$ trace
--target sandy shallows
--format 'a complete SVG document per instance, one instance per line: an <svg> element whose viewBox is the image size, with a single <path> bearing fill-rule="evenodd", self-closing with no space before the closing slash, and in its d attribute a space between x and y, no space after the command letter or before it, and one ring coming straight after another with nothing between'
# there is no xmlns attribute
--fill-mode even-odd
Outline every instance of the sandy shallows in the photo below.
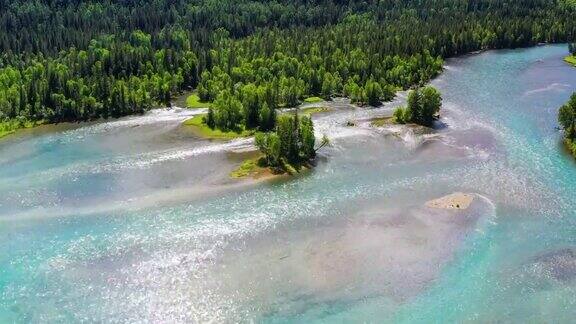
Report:
<svg viewBox="0 0 576 324"><path fill-rule="evenodd" d="M368 298L377 298L390 310L395 309L424 292L433 284L446 264L450 262L466 237L476 234L479 219L493 213L493 208L489 201L477 198L470 202L467 210L453 210L424 207L424 201L412 206L393 204L393 199L383 199L352 206L348 209L335 210L324 218L306 218L278 225L268 230L229 243L225 251L205 267L206 271L190 282L187 291L209 292L223 303L206 303L206 312L222 314L223 319L239 319L244 314L257 314L265 317L271 314L288 317L314 309L320 305L351 305ZM454 217L454 211L459 212L458 217Z"/></svg>

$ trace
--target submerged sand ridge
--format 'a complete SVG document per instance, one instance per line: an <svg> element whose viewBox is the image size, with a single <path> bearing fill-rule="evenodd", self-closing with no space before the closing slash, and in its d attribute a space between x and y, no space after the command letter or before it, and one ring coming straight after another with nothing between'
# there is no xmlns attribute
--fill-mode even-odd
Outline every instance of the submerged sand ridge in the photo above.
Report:
<svg viewBox="0 0 576 324"><path fill-rule="evenodd" d="M208 278L203 278L203 282L217 282L219 287L210 287L223 296L232 296L250 311L258 309L264 313L288 312L284 315L307 310L310 303L353 302L369 296L384 296L398 305L416 296L431 285L466 237L475 233L481 218L493 213L493 207L486 199L473 199L473 194L461 194L456 196L466 209L457 209L458 217L454 217L454 212L444 208L427 208L421 203L409 208L395 208L389 206L389 201L380 201L325 224L296 224L278 227L277 231L247 240L240 252L237 248L224 254L223 259L207 272ZM271 302L280 294L286 299L282 305Z"/></svg>

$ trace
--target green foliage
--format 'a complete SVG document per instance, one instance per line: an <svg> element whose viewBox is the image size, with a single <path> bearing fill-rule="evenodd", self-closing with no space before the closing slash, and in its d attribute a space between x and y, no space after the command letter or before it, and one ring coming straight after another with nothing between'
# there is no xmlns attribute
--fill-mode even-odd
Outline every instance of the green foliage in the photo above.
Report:
<svg viewBox="0 0 576 324"><path fill-rule="evenodd" d="M259 117L259 127L261 131L268 131L272 130L275 126L276 122L276 110L272 108L273 109L269 108L268 104L264 101L260 110Z"/></svg>
<svg viewBox="0 0 576 324"><path fill-rule="evenodd" d="M569 55L564 58L564 61L576 67L576 56L574 55Z"/></svg>
<svg viewBox="0 0 576 324"><path fill-rule="evenodd" d="M255 142L260 151L265 155L265 159L268 166L281 169L291 174L292 166L298 166L312 159L316 156L314 128L312 120L306 116L301 117L297 114L283 114L278 117L277 124L275 131L270 133L257 133L255 137Z"/></svg>
<svg viewBox="0 0 576 324"><path fill-rule="evenodd" d="M565 7L570 8L576 8L576 0L559 0L559 3Z"/></svg>
<svg viewBox="0 0 576 324"><path fill-rule="evenodd" d="M265 155L267 166L279 166L281 163L282 154L281 153L281 146L279 136L273 132L268 134L264 133L257 133L255 137L255 141L256 145L261 152Z"/></svg>
<svg viewBox="0 0 576 324"><path fill-rule="evenodd" d="M244 125L248 128L252 129L258 127L261 117L262 117L260 113L261 104L258 92L258 88L252 83L250 83L242 87L240 93L242 100L244 111ZM270 112L264 112L264 115L268 115Z"/></svg>
<svg viewBox="0 0 576 324"><path fill-rule="evenodd" d="M213 111L214 127L224 130L245 127L249 129L272 130L276 107L295 107L309 96L328 98L346 94L354 103L375 105L393 98L395 91L424 84L442 71L443 58L481 49L527 46L543 42L565 42L576 33L575 14L572 0L552 1L433 0L413 1L232 1L48 1L0 0L0 120L13 120L20 117L33 121L44 120L52 122L113 117L142 113L157 105L169 105L172 95L195 88L201 101L207 103L218 101Z"/></svg>
<svg viewBox="0 0 576 324"><path fill-rule="evenodd" d="M576 157L576 141L573 140L568 138L565 138L565 143L567 148L572 155Z"/></svg>
<svg viewBox="0 0 576 324"><path fill-rule="evenodd" d="M300 128L298 132L299 138L299 154L301 158L305 159L309 159L314 157L316 153L314 148L315 142L314 127L311 118L305 116L300 119Z"/></svg>
<svg viewBox="0 0 576 324"><path fill-rule="evenodd" d="M401 124L404 124L410 122L412 118L411 115L411 111L405 107L399 107L397 108L396 108L393 114L394 122Z"/></svg>
<svg viewBox="0 0 576 324"><path fill-rule="evenodd" d="M214 116L214 124L216 128L225 131L237 131L243 127L243 106L239 99L231 94L229 91L222 91L215 100L212 108Z"/></svg>
<svg viewBox="0 0 576 324"><path fill-rule="evenodd" d="M238 129L234 131L224 131L214 128L209 127L207 123L208 121L208 115L197 115L187 120L182 124L189 129L197 136L207 139L214 139L227 140L236 138L243 137L251 136L254 132L249 130L242 129Z"/></svg>
<svg viewBox="0 0 576 324"><path fill-rule="evenodd" d="M9 135L13 133L19 129L27 128L31 128L39 125L45 123L42 121L30 121L23 118L19 118L14 120L4 122L0 122L0 138Z"/></svg>
<svg viewBox="0 0 576 324"><path fill-rule="evenodd" d="M380 99L382 95L382 87L371 79L367 81L365 88L366 95L368 103L368 104L372 106L376 106L380 104Z"/></svg>
<svg viewBox="0 0 576 324"><path fill-rule="evenodd" d="M569 101L560 108L558 114L558 120L560 125L564 132L565 142L566 146L571 153L576 157L576 93L573 93Z"/></svg>
<svg viewBox="0 0 576 324"><path fill-rule="evenodd" d="M408 96L406 108L397 108L394 113L395 121L399 123L414 123L426 126L430 126L439 112L442 102L441 96L437 89L431 86L427 86L422 89L418 88L410 92Z"/></svg>
<svg viewBox="0 0 576 324"><path fill-rule="evenodd" d="M576 92L571 96L570 100L559 109L558 118L559 123L564 131L566 139L572 142L576 139Z"/></svg>
<svg viewBox="0 0 576 324"><path fill-rule="evenodd" d="M440 110L442 104L442 100L440 92L435 88L431 86L426 86L421 91L422 94L421 99L421 113L417 115L422 119L415 121L424 125L431 125L434 119L438 114ZM415 109L410 109L413 111Z"/></svg>
<svg viewBox="0 0 576 324"><path fill-rule="evenodd" d="M309 103L318 103L323 101L323 99L319 97L313 96L311 97L306 98L305 97L304 102Z"/></svg>
<svg viewBox="0 0 576 324"><path fill-rule="evenodd" d="M280 142L280 153L281 157L286 158L290 162L295 162L299 160L299 142L298 144L299 136L299 115L290 116L292 115L282 115L277 118L276 134L278 135Z"/></svg>
<svg viewBox="0 0 576 324"><path fill-rule="evenodd" d="M243 161L243 162L238 168L234 170L230 173L230 177L235 178L243 178L253 174L258 171L260 167L259 164L259 158L254 158L256 159L250 159Z"/></svg>
<svg viewBox="0 0 576 324"><path fill-rule="evenodd" d="M73 48L55 57L32 56L17 65L0 64L0 119L22 117L31 120L46 120L50 122L73 120L86 120L104 117L117 117L125 115L142 113L155 105L168 105L172 95L187 86L194 86L196 81L192 75L198 64L198 59L194 53L187 51L178 52L168 49L154 49L150 43L150 35L136 31L126 38L101 37L92 41L86 50L79 51Z"/></svg>
<svg viewBox="0 0 576 324"><path fill-rule="evenodd" d="M330 111L330 108L326 107L308 107L306 108L300 108L298 109L298 113L305 116L311 116L315 114L326 112Z"/></svg>
<svg viewBox="0 0 576 324"><path fill-rule="evenodd" d="M209 108L206 116L203 120L206 125L211 129L215 129L216 125L215 117L213 108Z"/></svg>
<svg viewBox="0 0 576 324"><path fill-rule="evenodd" d="M189 108L209 108L212 104L207 102L202 102L198 94L194 93L193 93L186 98L186 107Z"/></svg>

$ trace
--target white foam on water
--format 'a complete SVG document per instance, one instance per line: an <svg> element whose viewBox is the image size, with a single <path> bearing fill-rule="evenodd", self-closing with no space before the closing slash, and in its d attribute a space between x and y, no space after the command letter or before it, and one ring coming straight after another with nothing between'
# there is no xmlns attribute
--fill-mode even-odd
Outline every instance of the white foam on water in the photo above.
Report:
<svg viewBox="0 0 576 324"><path fill-rule="evenodd" d="M110 172L116 172L128 169L143 169L158 164L169 161L182 160L201 155L231 151L240 151L250 149L255 149L253 142L253 138L242 138L223 143L212 143L186 149L177 149L158 152L150 152L124 158L117 159L113 161L93 166L88 166L87 170L76 170L82 173L85 172L95 173Z"/></svg>
<svg viewBox="0 0 576 324"><path fill-rule="evenodd" d="M540 94L543 92L556 91L561 92L571 88L571 86L567 84L559 83L552 83L545 87L540 88L532 90L527 91L522 95L527 96Z"/></svg>
<svg viewBox="0 0 576 324"><path fill-rule="evenodd" d="M140 116L135 116L125 117L109 121L101 122L91 125L63 132L60 137L67 142L73 142L78 140L82 140L85 136L106 133L118 130L146 125L150 125L162 123L167 123L175 125L178 125L187 119L200 114L205 114L208 110L203 108L199 109L188 109L176 107L172 108L153 109Z"/></svg>

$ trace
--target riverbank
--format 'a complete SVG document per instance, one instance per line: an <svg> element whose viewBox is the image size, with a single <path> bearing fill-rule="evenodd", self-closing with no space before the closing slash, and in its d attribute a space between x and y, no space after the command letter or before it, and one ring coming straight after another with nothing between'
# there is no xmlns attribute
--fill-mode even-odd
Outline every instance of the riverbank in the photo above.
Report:
<svg viewBox="0 0 576 324"><path fill-rule="evenodd" d="M567 138L564 139L564 143L566 147L566 148L569 152L570 153L576 158L576 142L573 141Z"/></svg>
<svg viewBox="0 0 576 324"><path fill-rule="evenodd" d="M7 121L5 122L0 122L0 138L13 134L19 130L22 129L27 129L35 127L46 123L43 121L26 121L22 122L16 121Z"/></svg>

